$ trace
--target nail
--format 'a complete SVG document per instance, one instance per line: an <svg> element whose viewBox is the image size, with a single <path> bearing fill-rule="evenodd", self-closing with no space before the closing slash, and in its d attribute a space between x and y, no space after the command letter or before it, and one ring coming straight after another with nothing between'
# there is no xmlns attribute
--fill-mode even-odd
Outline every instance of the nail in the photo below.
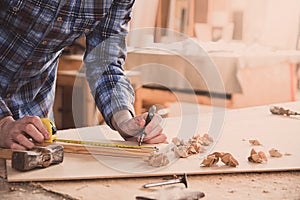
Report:
<svg viewBox="0 0 300 200"><path fill-rule="evenodd" d="M187 189L188 185L187 180L187 175L185 174L181 177L183 178L177 179L175 179L163 182L152 183L146 184L142 187L147 188L154 187L158 186L167 185L179 183L183 183Z"/></svg>

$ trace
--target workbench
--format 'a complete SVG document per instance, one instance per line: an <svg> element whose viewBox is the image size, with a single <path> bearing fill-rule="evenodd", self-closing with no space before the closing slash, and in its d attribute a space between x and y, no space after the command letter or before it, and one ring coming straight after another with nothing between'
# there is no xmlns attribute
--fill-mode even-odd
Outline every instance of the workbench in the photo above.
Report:
<svg viewBox="0 0 300 200"><path fill-rule="evenodd" d="M267 47L262 47L253 45L253 47L246 47L240 44L235 44L219 43L199 44L187 40L176 46L171 44L165 45L159 44L142 48L133 48L129 49L124 69L129 70L133 69L141 72L143 84L147 84L147 88L143 88L143 99L150 104L156 103L164 105L167 102L176 102L180 96L184 102L199 103L209 105L224 106L223 101L216 101L216 99L224 99L226 107L235 108L239 108L251 106L256 106L279 102L294 101L297 88L297 66L300 62L300 51L275 51ZM150 98L155 95L157 98ZM197 100L193 100L196 96Z"/></svg>
<svg viewBox="0 0 300 200"><path fill-rule="evenodd" d="M269 109L270 105L265 106L254 107L230 111L216 110L209 114L203 116L199 113L199 122L201 122L196 132L202 133L213 128L220 122L221 134L219 137L215 137L217 142L211 151L221 151L230 152L236 157L240 164L238 168L229 168L220 166L216 168L201 168L199 157L186 160L182 159L166 168L160 169L150 173L130 173L119 170L115 171L107 170L108 174L103 174L103 166L93 163L90 159L86 159L83 163L72 162L68 169L63 166L54 166L43 171L37 171L27 174L27 180L49 177L49 180L65 180L57 182L39 181L33 183L56 193L66 194L77 199L122 199L133 199L138 195L148 195L162 187L150 189L142 189L142 185L151 182L157 182L174 174L180 175L184 172L188 174L189 187L204 192L206 196L204 199L300 199L300 157L298 153L300 149L298 142L300 138L299 131L300 133L299 117L295 117L279 116L270 114ZM288 153L292 155L279 158L269 158L268 163L260 164L252 164L247 161L247 157L252 146L248 143L248 139L258 139L263 145L259 147L254 147L265 151L272 147L277 148L284 153ZM167 127L165 127L166 134L172 137L177 134L182 134L190 128L184 119L196 119L195 116L182 116L182 122L178 123L179 118L174 119L168 118ZM112 134L107 127L88 127L81 130L88 132L93 129L104 128L105 137L110 137L115 140L119 136ZM277 105L294 110L300 109L300 102L281 103ZM8 165L8 179L11 181L26 177L26 174L12 173ZM87 175L94 172L95 166L100 167L97 173L98 178ZM71 129L62 132L74 132ZM64 172L58 170L64 168ZM215 119L213 115L219 116ZM178 187L183 187L183 185L178 185ZM65 178L61 176L65 174Z"/></svg>

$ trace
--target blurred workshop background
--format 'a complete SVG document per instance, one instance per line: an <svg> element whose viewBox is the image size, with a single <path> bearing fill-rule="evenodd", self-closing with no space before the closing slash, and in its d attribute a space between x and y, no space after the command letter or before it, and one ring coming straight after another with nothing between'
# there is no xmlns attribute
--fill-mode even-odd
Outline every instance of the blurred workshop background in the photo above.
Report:
<svg viewBox="0 0 300 200"><path fill-rule="evenodd" d="M156 104L160 109L161 115L170 117L184 114L206 113L210 112L212 107L219 106L231 109L263 105L269 105L283 102L296 101L300 99L299 85L300 41L300 0L150 0L136 0L132 16L128 38L128 53L124 68L136 92L135 108L137 113L141 113L147 110L151 104ZM60 59L58 73L55 104L54 109L56 124L59 129L97 125L103 123L101 115L97 110L82 71L82 59L85 47L85 41L82 37L77 43L65 49Z"/></svg>

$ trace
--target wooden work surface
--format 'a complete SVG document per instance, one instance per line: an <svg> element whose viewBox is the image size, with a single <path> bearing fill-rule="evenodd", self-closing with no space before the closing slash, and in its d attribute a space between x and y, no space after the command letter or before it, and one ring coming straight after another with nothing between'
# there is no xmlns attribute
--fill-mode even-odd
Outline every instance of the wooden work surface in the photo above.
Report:
<svg viewBox="0 0 300 200"><path fill-rule="evenodd" d="M116 178L137 177L160 176L185 173L197 175L202 174L234 173L243 172L264 172L279 171L300 170L300 156L299 152L300 148L299 144L300 134L300 118L273 115L269 113L269 106L263 106L236 110L223 112L219 109L211 114L200 116L196 115L179 118L170 118L166 119L165 130L170 139L177 135L183 136L187 133L194 134L198 133L202 134L208 131L216 140L216 144L212 146L214 151L230 152L239 161L240 165L235 168L225 166L220 163L218 167L207 168L205 167L200 167L200 163L205 155L213 150L209 148L206 153L175 161L166 167L158 168L149 167L142 159L104 156L97 156L66 154L64 162L61 164L47 168L26 172L18 172L12 169L9 162L7 168L8 178L8 182L27 181L72 180L107 178ZM62 138L68 137L73 139L92 140L90 139L101 140L104 138L116 139L120 138L118 134L112 131L106 126L93 127L60 131L58 136ZM247 161L251 148L264 151L267 155L270 148L277 148L280 152L292 154L289 156L284 156L280 158L270 158L268 155L268 162L264 164L254 164ZM300 102L293 102L279 105L294 110L300 109ZM248 141L250 139L258 139L263 145L261 146L251 146Z"/></svg>

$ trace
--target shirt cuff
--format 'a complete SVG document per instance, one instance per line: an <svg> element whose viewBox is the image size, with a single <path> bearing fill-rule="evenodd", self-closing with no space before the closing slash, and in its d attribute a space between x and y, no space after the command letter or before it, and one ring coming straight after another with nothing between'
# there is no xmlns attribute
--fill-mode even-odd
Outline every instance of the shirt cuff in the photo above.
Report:
<svg viewBox="0 0 300 200"><path fill-rule="evenodd" d="M1 99L0 100L0 120L8 116L13 116L10 110L7 106L5 102Z"/></svg>

